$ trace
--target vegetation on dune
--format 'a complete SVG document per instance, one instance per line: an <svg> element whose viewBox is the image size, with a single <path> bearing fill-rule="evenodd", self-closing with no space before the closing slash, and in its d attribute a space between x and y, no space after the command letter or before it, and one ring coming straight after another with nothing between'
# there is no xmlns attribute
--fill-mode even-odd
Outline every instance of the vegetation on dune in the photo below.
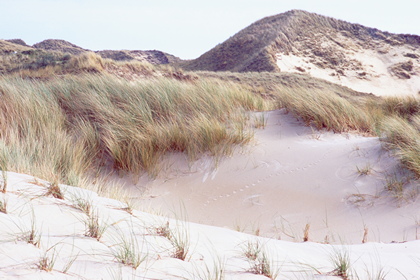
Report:
<svg viewBox="0 0 420 280"><path fill-rule="evenodd" d="M107 167L134 173L155 170L160 157L169 151L185 152L191 160L204 153L216 155L229 153L234 145L245 143L250 140L252 133L248 130L246 110L260 110L270 108L285 108L300 118L308 125L337 132L355 131L367 135L381 135L390 146L398 150L404 164L420 176L417 141L419 132L418 121L420 102L417 97L403 97L381 98L357 92L350 89L302 74L259 72L236 73L228 72L203 72L185 73L170 66L156 66L146 63L105 59L90 51L75 55L30 48L0 40L0 72L6 75L0 78L0 162L4 169L26 172L54 181L61 180L73 184L89 170ZM402 136L410 140L404 142Z"/></svg>
<svg viewBox="0 0 420 280"><path fill-rule="evenodd" d="M366 48L371 48L368 42L374 41L389 45L408 44L418 45L419 40L418 36L394 34L328 17L300 10L293 10L277 15L266 17L253 23L225 41L193 60L181 62L181 66L189 70L251 72L279 72L280 70L277 64L277 54L281 53L286 55L300 53L322 68L339 69L346 69L351 62L343 53L336 51L346 49L347 39L356 42ZM335 48L325 46L326 42L331 42ZM411 77L403 70L402 74L406 78Z"/></svg>
<svg viewBox="0 0 420 280"><path fill-rule="evenodd" d="M0 77L0 138L1 160L9 170L28 173L54 181L58 177L60 181L75 184L90 169L105 166L129 172L153 171L161 155L173 151L185 152L191 160L204 153L209 153L215 155L229 153L233 144L243 144L250 140L252 135L248 130L246 124L247 116L245 110L264 109L264 100L236 85L229 83L205 79L191 83L165 78L132 82L109 75L96 75L90 74L39 81L7 77Z"/></svg>
<svg viewBox="0 0 420 280"><path fill-rule="evenodd" d="M384 140L388 145L390 147L396 150L396 153L400 158L402 162L407 168L411 170L420 178L420 115L418 115L413 118L413 122L410 122L398 116L385 118L382 123L382 128L384 132Z"/></svg>
<svg viewBox="0 0 420 280"><path fill-rule="evenodd" d="M307 125L313 125L318 129L326 129L336 132L357 131L363 133L372 134L374 130L374 126L369 115L361 108L354 105L347 100L335 94L319 90L308 90L304 88L289 89L287 88L279 88L279 99L280 105L295 114L301 117Z"/></svg>

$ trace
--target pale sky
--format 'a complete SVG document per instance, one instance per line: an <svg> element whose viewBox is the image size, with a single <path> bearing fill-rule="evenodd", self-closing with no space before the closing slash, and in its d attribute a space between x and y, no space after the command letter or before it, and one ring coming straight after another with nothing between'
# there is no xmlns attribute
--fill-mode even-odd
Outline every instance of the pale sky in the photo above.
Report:
<svg viewBox="0 0 420 280"><path fill-rule="evenodd" d="M420 35L420 0L285 0L211 0L205 1L193 0L37 0L0 0L0 39L10 39L19 38L31 45L46 39L62 39L91 50L118 49L139 50L160 50L185 59L195 58L232 36L239 31L261 18L285 12L292 9L300 9L391 32Z"/></svg>

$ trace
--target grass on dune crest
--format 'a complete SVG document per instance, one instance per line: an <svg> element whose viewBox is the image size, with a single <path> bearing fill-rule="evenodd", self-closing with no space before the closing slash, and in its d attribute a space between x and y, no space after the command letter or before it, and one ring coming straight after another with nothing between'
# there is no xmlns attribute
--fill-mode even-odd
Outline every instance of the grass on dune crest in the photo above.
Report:
<svg viewBox="0 0 420 280"><path fill-rule="evenodd" d="M279 87L277 95L280 106L285 108L289 111L298 116L308 125L313 125L318 129L325 129L337 132L355 131L366 134L374 134L375 124L372 117L361 107L332 92L318 89L309 89L298 87L293 88L283 87Z"/></svg>
<svg viewBox="0 0 420 280"><path fill-rule="evenodd" d="M400 117L396 116L397 117L388 117L383 120L382 127L385 136L383 140L392 148L396 150L396 153L406 167L414 172L419 179L420 177L420 116L415 116L412 123Z"/></svg>
<svg viewBox="0 0 420 280"><path fill-rule="evenodd" d="M279 107L283 107L302 119L306 125L312 125L319 129L324 129L333 131L338 133L352 131L366 135L379 136L387 146L395 150L404 166L413 171L418 178L420 178L420 99L412 96L404 96L380 98L374 98L367 96L356 99L344 97L334 91L326 89L304 88L298 86L292 87L278 86L276 96Z"/></svg>
<svg viewBox="0 0 420 280"><path fill-rule="evenodd" d="M152 172L162 154L173 151L185 152L191 160L206 152L215 155L226 153L231 145L248 143L252 136L246 125L246 110L263 110L265 105L265 101L235 84L205 79L194 82L183 82L172 79L164 78L131 82L108 75L78 75L44 81L37 81L18 78L0 77L0 154L8 169L19 172L26 172L47 179L54 179L58 176L61 181L73 184L90 169L110 165L116 169L136 173L147 171Z"/></svg>

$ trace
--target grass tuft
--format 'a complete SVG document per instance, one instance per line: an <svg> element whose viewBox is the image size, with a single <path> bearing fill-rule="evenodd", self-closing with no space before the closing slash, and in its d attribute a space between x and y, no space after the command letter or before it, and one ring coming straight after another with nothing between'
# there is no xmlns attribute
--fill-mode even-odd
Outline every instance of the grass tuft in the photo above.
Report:
<svg viewBox="0 0 420 280"><path fill-rule="evenodd" d="M350 256L348 251L344 249L340 250L341 249L334 249L332 254L330 257L330 259L334 267L334 269L331 274L337 276L341 277L342 279L347 280L349 279L350 266Z"/></svg>
<svg viewBox="0 0 420 280"><path fill-rule="evenodd" d="M358 174L362 176L362 175L364 176L368 175L372 173L372 168L369 163L363 167L360 167L360 169L357 165L356 167L357 171Z"/></svg>
<svg viewBox="0 0 420 280"><path fill-rule="evenodd" d="M38 265L39 269L47 272L51 272L53 269L58 255L55 250L56 249L53 249L53 251L51 255L48 255L50 249L52 249L53 247L49 249L45 252L45 253L40 259Z"/></svg>
<svg viewBox="0 0 420 280"><path fill-rule="evenodd" d="M84 221L86 228L85 236L91 237L96 239L99 241L105 232L107 228L107 225L99 221L99 216L97 212L93 211L92 211L90 215L88 215L86 219Z"/></svg>
<svg viewBox="0 0 420 280"><path fill-rule="evenodd" d="M259 275L263 275L271 279L276 279L280 270L274 268L273 264L268 255L263 245L258 241L248 241L244 247L242 248L242 252L245 258L249 261L250 265L250 272Z"/></svg>
<svg viewBox="0 0 420 280"><path fill-rule="evenodd" d="M7 201L4 197L2 201L0 199L0 212L6 214L7 214Z"/></svg>
<svg viewBox="0 0 420 280"><path fill-rule="evenodd" d="M129 237L128 237L123 234L119 234L119 242L111 248L114 256L118 262L136 269L146 260L147 254L142 253L143 245L139 245L136 237L132 232Z"/></svg>
<svg viewBox="0 0 420 280"><path fill-rule="evenodd" d="M58 183L58 182L55 181L55 182L49 184L47 191L45 195L47 196L51 195L55 198L63 200L64 198L64 196Z"/></svg>

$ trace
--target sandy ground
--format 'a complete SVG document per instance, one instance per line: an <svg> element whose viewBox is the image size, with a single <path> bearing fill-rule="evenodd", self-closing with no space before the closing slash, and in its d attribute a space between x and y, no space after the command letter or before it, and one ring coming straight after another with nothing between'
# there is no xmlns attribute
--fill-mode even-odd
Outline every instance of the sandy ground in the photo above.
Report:
<svg viewBox="0 0 420 280"><path fill-rule="evenodd" d="M255 280L268 278L251 272L253 267L262 262L250 260L244 256L249 244L259 244L266 253L267 259L273 273L278 273L277 279L320 279L333 280L342 278L334 276L337 267L333 262L341 257L350 267L348 274L353 279L419 279L420 271L420 240L394 244L370 243L355 245L334 245L309 242L299 243L253 236L226 229L172 220L161 216L157 216L134 210L130 213L124 210L128 205L118 201L100 197L95 192L64 185L60 186L64 199L58 199L46 194L48 183L40 180L34 181L34 177L9 172L7 178L8 185L6 193L0 193L0 201L7 201L7 213L0 212L0 279L173 279L217 279L215 271L223 271L226 280ZM88 201L98 218L99 225L105 229L102 237L98 239L86 236L86 221L88 216L76 206L80 200ZM164 236L159 235L157 229L169 225L170 232L181 241L187 241L184 247L189 249L185 261L172 257L176 247ZM117 256L130 255L142 260L137 268L130 267L128 260L125 264ZM50 271L40 270L42 259L49 265ZM32 228L35 233L35 238L28 238ZM29 239L40 241L36 245L29 243Z"/></svg>
<svg viewBox="0 0 420 280"><path fill-rule="evenodd" d="M311 62L309 58L291 54L287 55L280 53L277 56L277 64L282 71L287 72L303 73L296 68L304 69L307 74L314 77L319 78L348 87L354 90L367 93L372 93L378 96L413 95L416 96L420 93L420 58L415 59L411 59L414 63L414 67L410 79L403 79L393 76L390 71L391 67L398 63L409 61L410 59L404 56L404 54L414 52L419 54L420 50L413 50L410 46L396 46L385 50L381 53L376 50L366 49L356 49L342 50L347 59L359 63L361 68L356 70L352 69L343 69L343 74L339 75L336 70L327 68L322 68Z"/></svg>
<svg viewBox="0 0 420 280"><path fill-rule="evenodd" d="M396 177L401 181L410 178L410 174L401 170L396 159L387 151L382 148L378 138L326 132L318 132L304 126L292 116L281 110L265 114L268 121L265 129L257 130L255 136L255 143L235 152L231 157L220 160L216 168L212 159L201 159L189 165L181 155L173 155L164 160L166 167L157 179L142 178L136 185L127 184L141 208L176 217L186 217L189 221L228 228L278 239L294 241L302 241L304 228L309 225L309 239L317 242L346 243L360 243L367 230L367 241L386 242L400 242L420 238L420 204L417 196L418 182L413 181L405 186L405 194L396 194L385 191L385 185ZM368 175L360 174L358 170L369 169Z"/></svg>

